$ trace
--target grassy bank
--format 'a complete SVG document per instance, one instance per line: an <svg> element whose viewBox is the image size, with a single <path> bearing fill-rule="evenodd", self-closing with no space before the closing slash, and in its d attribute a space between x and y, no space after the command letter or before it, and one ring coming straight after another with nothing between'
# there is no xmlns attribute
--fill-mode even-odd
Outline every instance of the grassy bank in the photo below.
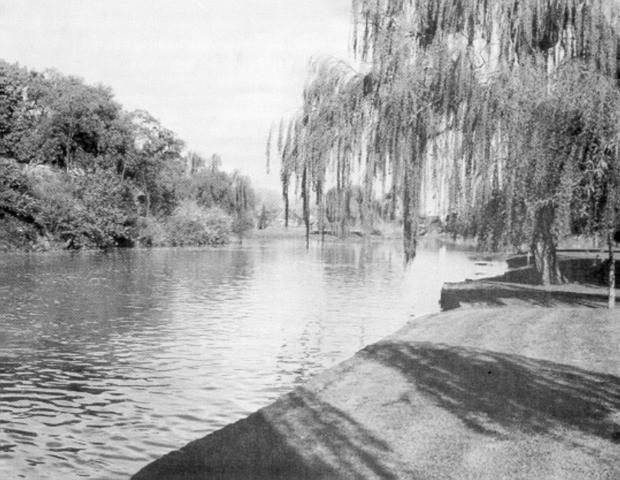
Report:
<svg viewBox="0 0 620 480"><path fill-rule="evenodd" d="M620 316L609 311L592 309L512 307L488 309L460 309L414 320L397 333L369 347L253 415L171 453L142 469L133 479L205 479L278 478L347 479L473 478L482 479L515 478L558 479L620 479L620 356L617 348L620 338Z"/></svg>

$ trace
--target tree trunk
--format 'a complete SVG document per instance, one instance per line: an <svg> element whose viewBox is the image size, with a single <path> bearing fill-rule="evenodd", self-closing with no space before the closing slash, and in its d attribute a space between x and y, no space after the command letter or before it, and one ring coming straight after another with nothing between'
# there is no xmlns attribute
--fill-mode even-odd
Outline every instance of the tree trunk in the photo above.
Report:
<svg viewBox="0 0 620 480"><path fill-rule="evenodd" d="M64 159L65 165L65 171L69 173L71 161L70 143L68 137L65 142L65 161Z"/></svg>
<svg viewBox="0 0 620 480"><path fill-rule="evenodd" d="M126 173L126 163L123 159L122 163L122 167L120 184L123 186Z"/></svg>
<svg viewBox="0 0 620 480"><path fill-rule="evenodd" d="M150 216L150 205L151 201L149 191L148 193L148 189L146 192L146 215L147 217Z"/></svg>
<svg viewBox="0 0 620 480"><path fill-rule="evenodd" d="M418 218L416 210L416 196L417 192L414 186L415 180L411 178L413 176L411 166L405 166L405 174L403 192L403 243L405 258L405 262L408 263L413 260L416 254L417 242Z"/></svg>
<svg viewBox="0 0 620 480"><path fill-rule="evenodd" d="M284 204L284 216L285 226L286 230L288 228L289 220L289 203L288 192L284 192L283 196Z"/></svg>
<svg viewBox="0 0 620 480"><path fill-rule="evenodd" d="M421 185L423 162L424 154L425 149L419 150L418 139L414 136L413 143L408 161L405 161L402 167L403 172L403 238L405 258L405 262L407 263L413 260L416 254L417 246L417 239L419 216L419 208Z"/></svg>
<svg viewBox="0 0 620 480"><path fill-rule="evenodd" d="M542 240L532 243L531 250L535 269L538 276L538 280L541 285L547 286L553 284L558 284L562 283L563 279L559 266L555 246L551 243Z"/></svg>
<svg viewBox="0 0 620 480"><path fill-rule="evenodd" d="M305 166L302 175L302 202L303 216L305 227L305 236L306 248L309 249L310 222L309 207L308 189L307 180L307 170Z"/></svg>
<svg viewBox="0 0 620 480"><path fill-rule="evenodd" d="M564 282L564 278L561 272L556 250L557 241L551 230L555 214L553 207L547 206L541 209L537 214L533 240L530 247L538 280L541 285L547 286L553 284L560 284Z"/></svg>
<svg viewBox="0 0 620 480"><path fill-rule="evenodd" d="M145 195L145 216L150 216L150 196L145 176L143 171L142 178L143 176L143 187Z"/></svg>
<svg viewBox="0 0 620 480"><path fill-rule="evenodd" d="M322 182L317 187L317 197L318 217L319 215L318 221L318 225L320 232L321 238L321 242L324 243L325 229L325 201L322 188Z"/></svg>
<svg viewBox="0 0 620 480"><path fill-rule="evenodd" d="M608 274L608 309L615 309L615 286L616 282L615 277L615 265L614 244L613 237L614 231L613 227L608 227L608 234L607 238L608 242L608 259L609 263Z"/></svg>
<svg viewBox="0 0 620 480"><path fill-rule="evenodd" d="M339 224L339 234L340 238L345 238L345 234L347 217L347 211L348 209L345 203L348 199L347 196L342 187L337 191L338 197L338 217L336 220Z"/></svg>
<svg viewBox="0 0 620 480"><path fill-rule="evenodd" d="M389 211L389 220L393 222L394 221L396 220L397 197L397 191L396 186L394 186L391 191L391 195Z"/></svg>

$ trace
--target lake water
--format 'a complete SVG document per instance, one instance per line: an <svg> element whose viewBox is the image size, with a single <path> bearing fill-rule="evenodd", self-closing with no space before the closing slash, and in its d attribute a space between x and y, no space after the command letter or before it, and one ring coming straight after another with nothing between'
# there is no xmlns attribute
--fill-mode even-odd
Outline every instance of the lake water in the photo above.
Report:
<svg viewBox="0 0 620 480"><path fill-rule="evenodd" d="M437 311L441 283L503 272L504 263L480 264L469 259L466 253L438 247L421 250L412 265L404 269L400 243L312 244L308 252L301 240L276 240L215 249L165 249L53 254L5 254L0 257L0 479L126 478L153 459L240 418L265 405L318 372L346 358L364 346L392 333L414 316Z"/></svg>

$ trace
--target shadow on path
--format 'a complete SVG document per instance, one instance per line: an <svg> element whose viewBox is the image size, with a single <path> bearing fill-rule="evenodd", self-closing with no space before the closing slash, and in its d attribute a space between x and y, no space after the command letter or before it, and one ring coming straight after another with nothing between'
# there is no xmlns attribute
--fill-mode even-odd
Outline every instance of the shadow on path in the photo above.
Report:
<svg viewBox="0 0 620 480"><path fill-rule="evenodd" d="M501 437L516 430L528 433L542 433L564 438L560 429L575 430L620 444L620 378L612 375L596 373L566 365L514 355L474 349L427 343L385 343L369 346L364 350L369 357L399 371L423 394L431 398L434 403L456 415L469 428L479 433Z"/></svg>
<svg viewBox="0 0 620 480"><path fill-rule="evenodd" d="M386 465L384 459L390 447L343 412L323 401L310 391L299 388L272 405L251 415L247 418L228 426L165 456L145 467L132 478L136 480L149 479L273 479L324 479L341 478L362 479L369 478L396 479L390 465Z"/></svg>

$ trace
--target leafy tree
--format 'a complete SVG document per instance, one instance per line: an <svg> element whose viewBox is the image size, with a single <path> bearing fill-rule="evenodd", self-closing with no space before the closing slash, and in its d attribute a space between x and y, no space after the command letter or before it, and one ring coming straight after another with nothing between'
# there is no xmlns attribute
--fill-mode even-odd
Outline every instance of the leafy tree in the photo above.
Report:
<svg viewBox="0 0 620 480"><path fill-rule="evenodd" d="M39 73L0 61L0 156L7 157L0 165L0 215L10 215L13 223L26 222L42 236L49 235L69 248L131 245L137 240L144 244L184 243L177 234L169 235L169 225L192 225L198 211L187 206L187 201L195 201L203 212L197 217L205 231L198 243L224 241L232 227L240 234L253 225L255 199L249 179L238 173L229 174L221 170L221 160L216 154L207 161L192 152L184 159L181 154L184 143L146 111L124 112L108 87L86 85L81 79L50 71Z"/></svg>
<svg viewBox="0 0 620 480"><path fill-rule="evenodd" d="M231 188L232 196L229 211L233 216L233 230L236 234L241 235L248 230L254 227L254 221L255 195L249 177L243 175L236 170L232 175L231 180Z"/></svg>
<svg viewBox="0 0 620 480"><path fill-rule="evenodd" d="M26 70L0 60L0 155L8 157L16 157L16 141L19 137L18 132L18 127L20 122L20 118L25 107L25 98L27 94L27 88L29 80L29 74Z"/></svg>
<svg viewBox="0 0 620 480"><path fill-rule="evenodd" d="M495 169L501 169L501 175L494 180L496 187L487 203L499 206L494 212L483 212L479 217L487 220L480 233L483 238L492 240L494 245L529 243L542 284L556 283L563 278L554 252L559 239L577 229L580 233L597 234L601 228L601 214L607 207L606 192L618 160L614 153L618 135L619 92L613 80L584 63L575 61L558 66L551 77L541 68L532 68L527 76L522 73L518 83L512 83L505 92L517 100L509 112L504 106L504 128L510 132L510 152L506 152L503 163L495 162ZM583 84L593 88L584 89Z"/></svg>
<svg viewBox="0 0 620 480"><path fill-rule="evenodd" d="M65 77L54 71L49 71L41 75L34 75L26 86L24 103L26 107L22 114L22 126L29 126L28 130L22 127L18 153L21 160L53 164L68 170L78 167L89 167L93 158L99 156L105 149L104 138L111 124L115 122L121 114L120 106L115 103L110 89L103 87L93 87L85 85L80 79L73 77Z"/></svg>
<svg viewBox="0 0 620 480"><path fill-rule="evenodd" d="M125 176L129 177L141 188L144 201L144 214L148 217L152 212L167 214L175 207L174 192L174 182L166 180L182 174L183 166L181 158L183 143L173 132L165 128L153 117L146 111L137 111L132 114L132 121L135 128L135 151L127 159L127 165L125 169Z"/></svg>
<svg viewBox="0 0 620 480"><path fill-rule="evenodd" d="M201 206L207 209L217 207L221 208L233 218L233 232L240 234L253 227L255 201L255 194L249 178L236 171L231 174L220 170L221 160L219 156L213 155L208 161L198 154L191 152L184 158L190 173L178 182L177 191L178 197L195 201Z"/></svg>
<svg viewBox="0 0 620 480"><path fill-rule="evenodd" d="M505 0L354 0L354 50L369 67L361 73L340 61L330 60L313 64L299 114L280 130L276 151L282 156L282 185L286 196L292 176L300 183L307 233L309 226L309 201L314 194L319 211L323 211L327 172L334 172L337 191L348 188L353 171L363 171L364 212L369 212L375 179L391 182L391 199L401 201L405 255L410 259L415 253L423 171L428 162L440 163L448 178L450 208L459 218L480 219L483 207L493 204L504 213L491 230L479 221L479 238L497 244L527 242L533 253L541 283L562 282L556 255L557 239L570 228L576 213L585 205L607 205L612 195L596 196L616 183L605 180L583 197L573 196L570 188L587 183L593 164L606 157L605 178L613 178L617 159L610 154L617 130L607 121L594 121L594 109L587 109L575 86L588 79L597 79L597 88L608 82L610 96L616 91L618 42L615 4L601 0L560 0L553 2ZM592 89L588 102L600 93Z"/></svg>

